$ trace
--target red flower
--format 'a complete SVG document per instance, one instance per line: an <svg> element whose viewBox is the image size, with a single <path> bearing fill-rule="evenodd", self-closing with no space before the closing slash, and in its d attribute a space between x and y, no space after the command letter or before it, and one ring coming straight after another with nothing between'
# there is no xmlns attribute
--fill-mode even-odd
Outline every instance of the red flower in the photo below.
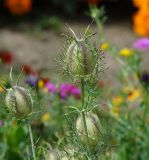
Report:
<svg viewBox="0 0 149 160"><path fill-rule="evenodd" d="M97 4L103 0L86 0L87 4L90 5L99 5Z"/></svg>
<svg viewBox="0 0 149 160"><path fill-rule="evenodd" d="M41 78L41 79L43 82L45 84L49 82L49 78Z"/></svg>
<svg viewBox="0 0 149 160"><path fill-rule="evenodd" d="M5 3L6 6L9 10L11 14L18 15L22 15L29 12L32 8L32 1L30 0L6 0Z"/></svg>
<svg viewBox="0 0 149 160"><path fill-rule="evenodd" d="M12 54L11 53L11 52L3 50L0 50L0 59L3 63L8 64L10 64L12 62L13 58Z"/></svg>
<svg viewBox="0 0 149 160"><path fill-rule="evenodd" d="M22 67L23 68L23 72L27 75L38 75L38 71L33 70L29 65L24 64Z"/></svg>

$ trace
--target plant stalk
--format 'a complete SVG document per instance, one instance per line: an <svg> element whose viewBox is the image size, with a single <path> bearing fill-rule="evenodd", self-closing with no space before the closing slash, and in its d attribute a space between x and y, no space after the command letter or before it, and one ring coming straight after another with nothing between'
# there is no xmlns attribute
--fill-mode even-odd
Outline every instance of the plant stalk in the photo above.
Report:
<svg viewBox="0 0 149 160"><path fill-rule="evenodd" d="M149 90L148 87L145 91L144 100L144 107L143 120L143 126L145 126L146 121L148 113L149 97L148 99L149 95Z"/></svg>
<svg viewBox="0 0 149 160"><path fill-rule="evenodd" d="M85 110L84 102L85 98L85 94L84 83L84 78L82 78L81 81L81 94L82 108L83 109L82 116L83 121L85 132L85 133L87 141L88 149L90 148L89 139L87 127L86 121L86 117L85 113L86 115Z"/></svg>
<svg viewBox="0 0 149 160"><path fill-rule="evenodd" d="M35 151L34 144L32 131L30 123L28 126L30 138L32 151L33 159L34 160L36 160Z"/></svg>

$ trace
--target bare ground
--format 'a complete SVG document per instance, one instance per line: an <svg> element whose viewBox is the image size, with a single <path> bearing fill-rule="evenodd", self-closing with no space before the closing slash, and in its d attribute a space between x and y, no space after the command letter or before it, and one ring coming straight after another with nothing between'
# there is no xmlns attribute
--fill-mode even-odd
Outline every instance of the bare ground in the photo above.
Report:
<svg viewBox="0 0 149 160"><path fill-rule="evenodd" d="M57 66L56 59L61 51L63 46L63 42L62 37L60 33L58 34L53 31L49 31L38 33L36 34L34 31L30 30L30 32L18 31L6 28L2 28L4 29L0 29L0 48L4 48L8 49L13 52L15 58L15 62L21 64L27 64L31 65L35 68L45 68L49 69L53 72L57 71ZM105 35L107 39L107 41L117 44L120 49L124 47L131 47L132 44L135 40L137 38L132 29L132 25L127 22L124 22L120 23L112 23L105 26ZM118 64L110 55L106 54L106 61L108 68L108 72L107 70L108 77L114 77L116 72L119 65ZM88 25L84 23L83 24L75 22L69 24L75 32L77 32L78 34L82 33L83 29ZM143 53L143 68L147 68L149 63L149 57L148 53ZM99 36L95 36L93 40L98 46L97 41L98 43L97 38ZM94 31L98 31L94 25L92 27ZM64 32L68 32L66 27L64 27Z"/></svg>

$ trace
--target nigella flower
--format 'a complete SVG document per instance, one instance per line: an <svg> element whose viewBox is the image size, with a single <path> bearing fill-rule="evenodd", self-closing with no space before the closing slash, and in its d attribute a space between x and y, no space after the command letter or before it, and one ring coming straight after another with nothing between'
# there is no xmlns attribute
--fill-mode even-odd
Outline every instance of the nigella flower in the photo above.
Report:
<svg viewBox="0 0 149 160"><path fill-rule="evenodd" d="M32 87L36 87L38 82L39 77L36 75L32 75L32 74L28 76L26 80L27 85L28 84Z"/></svg>
<svg viewBox="0 0 149 160"><path fill-rule="evenodd" d="M66 83L62 83L59 88L60 95L62 99L66 99L67 97L72 95L73 96L76 98L80 98L80 91L81 93L80 89L75 86L76 85Z"/></svg>
<svg viewBox="0 0 149 160"><path fill-rule="evenodd" d="M149 49L149 38L140 38L142 39L138 39L138 40L134 42L133 46L134 48L142 51L143 50Z"/></svg>
<svg viewBox="0 0 149 160"><path fill-rule="evenodd" d="M49 90L47 91L49 91L53 93L57 92L56 91L56 87L55 89L54 83L53 85L50 81L45 84L45 88Z"/></svg>

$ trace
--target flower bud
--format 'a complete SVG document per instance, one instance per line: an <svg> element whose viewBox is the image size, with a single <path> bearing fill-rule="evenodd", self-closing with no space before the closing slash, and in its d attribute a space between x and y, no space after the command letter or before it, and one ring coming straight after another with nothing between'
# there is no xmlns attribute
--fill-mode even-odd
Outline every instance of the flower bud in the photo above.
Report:
<svg viewBox="0 0 149 160"><path fill-rule="evenodd" d="M27 116L28 114L32 112L33 102L30 94L25 88L17 86L16 86L14 87L13 87L7 90L6 98L5 101L6 99L6 104L9 110L15 114L17 115L15 116L22 117Z"/></svg>
<svg viewBox="0 0 149 160"><path fill-rule="evenodd" d="M91 46L90 46L84 41L73 41L69 46L66 55L66 62L68 69L72 74L81 76L86 75L88 75L92 73L94 69L96 64L97 58L95 52L94 54L92 49L91 51Z"/></svg>
<svg viewBox="0 0 149 160"><path fill-rule="evenodd" d="M92 113L90 113L86 115L86 121L88 136L89 144L92 146L97 145L99 141L100 136L101 138L101 133L102 131L100 122L98 117L96 117L98 116ZM87 144L87 136L86 134L84 125L82 116L79 116L76 122L76 128L78 132L78 134L80 137L80 138L83 143Z"/></svg>

